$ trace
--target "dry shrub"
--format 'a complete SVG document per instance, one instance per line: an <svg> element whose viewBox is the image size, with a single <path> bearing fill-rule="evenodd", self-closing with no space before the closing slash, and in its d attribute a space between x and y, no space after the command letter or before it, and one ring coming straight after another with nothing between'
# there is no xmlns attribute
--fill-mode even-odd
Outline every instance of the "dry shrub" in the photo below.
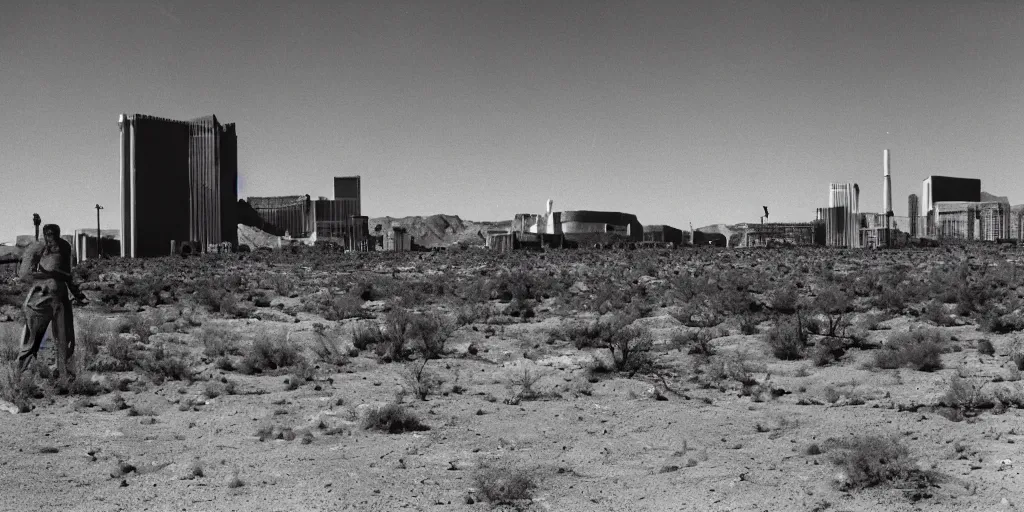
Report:
<svg viewBox="0 0 1024 512"><path fill-rule="evenodd" d="M423 359L420 361L407 362L401 373L405 384L404 388L410 391L420 400L426 400L428 396L435 394L443 383L442 379L427 367L428 359Z"/></svg>
<svg viewBox="0 0 1024 512"><path fill-rule="evenodd" d="M898 485L910 481L920 474L908 448L894 438L868 435L857 437L840 444L841 451L833 461L844 469L846 477L841 486L848 489L861 489L883 484Z"/></svg>
<svg viewBox="0 0 1024 512"><path fill-rule="evenodd" d="M312 350L318 361L337 366L342 366L348 363L351 352L341 341L340 331L337 327L329 330L325 325L316 322L313 327L315 337Z"/></svg>
<svg viewBox="0 0 1024 512"><path fill-rule="evenodd" d="M921 329L910 332L902 332L892 335L884 346L875 353L874 360L868 365L884 369L908 368L920 371L934 371L942 368L941 356L946 344L946 338L939 330Z"/></svg>
<svg viewBox="0 0 1024 512"><path fill-rule="evenodd" d="M436 359L445 354L445 345L456 329L456 323L447 317L436 314L425 314L414 317L413 328L413 335L416 342L416 346L424 359Z"/></svg>
<svg viewBox="0 0 1024 512"><path fill-rule="evenodd" d="M238 337L236 333L227 326L220 324L212 324L208 323L201 328L198 335L199 340L204 347L203 354L212 358L240 354L240 350L237 344Z"/></svg>
<svg viewBox="0 0 1024 512"><path fill-rule="evenodd" d="M429 430L429 427L422 423L414 413L406 408L399 404L391 403L377 409L371 409L364 419L362 425L365 430L376 430L394 434L413 431L424 431Z"/></svg>
<svg viewBox="0 0 1024 512"><path fill-rule="evenodd" d="M22 325L11 323L0 324L0 364L5 364L15 361L19 355L22 336Z"/></svg>
<svg viewBox="0 0 1024 512"><path fill-rule="evenodd" d="M500 504L513 503L520 500L529 500L532 496L532 491L536 486L530 472L525 470L491 467L484 467L474 476L475 484L483 498L492 504Z"/></svg>
<svg viewBox="0 0 1024 512"><path fill-rule="evenodd" d="M786 360L798 360L804 358L805 342L798 322L792 320L786 321L780 319L778 324L765 333L764 339L770 348L773 355L779 359Z"/></svg>
<svg viewBox="0 0 1024 512"><path fill-rule="evenodd" d="M29 369L19 374L14 364L5 364L0 367L0 398L12 404L21 412L29 412L31 408L31 400L44 397L43 391L36 381L34 369Z"/></svg>
<svg viewBox="0 0 1024 512"><path fill-rule="evenodd" d="M257 335L250 349L244 356L239 366L239 370L243 373L248 374L260 373L277 370L299 365L305 363L305 359L301 352L301 348L289 338L287 330L283 329L274 332L262 331Z"/></svg>
<svg viewBox="0 0 1024 512"><path fill-rule="evenodd" d="M948 389L941 399L941 403L946 406L956 408L962 412L970 412L982 407L992 405L992 398L983 391L986 381L982 379L972 378L963 378L957 375L953 375L950 380Z"/></svg>

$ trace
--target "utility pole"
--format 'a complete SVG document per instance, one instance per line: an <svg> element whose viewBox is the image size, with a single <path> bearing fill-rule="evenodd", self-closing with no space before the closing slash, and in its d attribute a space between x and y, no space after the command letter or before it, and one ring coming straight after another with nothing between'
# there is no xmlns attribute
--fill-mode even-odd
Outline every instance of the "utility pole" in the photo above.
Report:
<svg viewBox="0 0 1024 512"><path fill-rule="evenodd" d="M40 218L39 214L35 213L33 215L33 224L35 228L35 240L38 241L39 239L39 230L41 222L41 218Z"/></svg>
<svg viewBox="0 0 1024 512"><path fill-rule="evenodd" d="M102 257L102 248L100 222L100 211L104 208L100 205L96 203L95 207L97 211L97 258Z"/></svg>

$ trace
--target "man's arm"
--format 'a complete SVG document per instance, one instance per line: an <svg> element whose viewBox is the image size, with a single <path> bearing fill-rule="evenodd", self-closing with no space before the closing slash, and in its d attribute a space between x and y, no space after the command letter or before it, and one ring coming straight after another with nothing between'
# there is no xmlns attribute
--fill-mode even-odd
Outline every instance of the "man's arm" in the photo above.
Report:
<svg viewBox="0 0 1024 512"><path fill-rule="evenodd" d="M38 271L38 265L41 253L41 246L37 243L26 247L22 255L19 267L18 277L23 281L31 284L37 280L47 278Z"/></svg>

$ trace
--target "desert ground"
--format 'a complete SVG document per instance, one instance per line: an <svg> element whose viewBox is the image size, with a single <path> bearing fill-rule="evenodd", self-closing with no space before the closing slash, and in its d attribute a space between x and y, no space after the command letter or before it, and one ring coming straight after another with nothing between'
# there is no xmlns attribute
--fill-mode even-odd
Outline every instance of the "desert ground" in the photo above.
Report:
<svg viewBox="0 0 1024 512"><path fill-rule="evenodd" d="M13 265L0 267L0 476L3 510L545 510L558 511L707 510L1019 510L1024 507L1024 386L1020 378L1024 363L1024 254L1018 248L967 246L894 251L669 249L495 253L475 249L406 254L345 254L317 251L270 251L189 258L86 261L74 270L91 303L76 309L76 380L54 375L55 357L48 341L32 370L17 378L11 368L21 334L23 286L13 278Z"/></svg>

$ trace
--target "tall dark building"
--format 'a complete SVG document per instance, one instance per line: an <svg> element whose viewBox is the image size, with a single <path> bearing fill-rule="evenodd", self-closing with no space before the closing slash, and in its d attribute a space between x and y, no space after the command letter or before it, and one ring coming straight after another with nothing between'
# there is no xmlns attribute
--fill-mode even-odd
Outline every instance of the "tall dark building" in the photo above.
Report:
<svg viewBox="0 0 1024 512"><path fill-rule="evenodd" d="M919 199L916 194L909 194L908 200L909 233L911 237L917 237L919 236L917 228L918 220L917 220L920 215L920 208Z"/></svg>
<svg viewBox="0 0 1024 512"><path fill-rule="evenodd" d="M981 202L981 184L979 179L938 176L930 176L923 181L922 192L921 215L926 214L934 209L934 204L938 202Z"/></svg>
<svg viewBox="0 0 1024 512"><path fill-rule="evenodd" d="M234 124L222 124L212 115L188 121L179 121L138 114L122 114L119 119L121 160L122 257L160 256L169 254L171 241L190 241L199 243L201 247L228 242L237 246L237 138Z"/></svg>
<svg viewBox="0 0 1024 512"><path fill-rule="evenodd" d="M361 180L360 176L350 176L346 177L334 177L334 201L342 200L346 201L345 210L352 212L350 215L361 216Z"/></svg>

